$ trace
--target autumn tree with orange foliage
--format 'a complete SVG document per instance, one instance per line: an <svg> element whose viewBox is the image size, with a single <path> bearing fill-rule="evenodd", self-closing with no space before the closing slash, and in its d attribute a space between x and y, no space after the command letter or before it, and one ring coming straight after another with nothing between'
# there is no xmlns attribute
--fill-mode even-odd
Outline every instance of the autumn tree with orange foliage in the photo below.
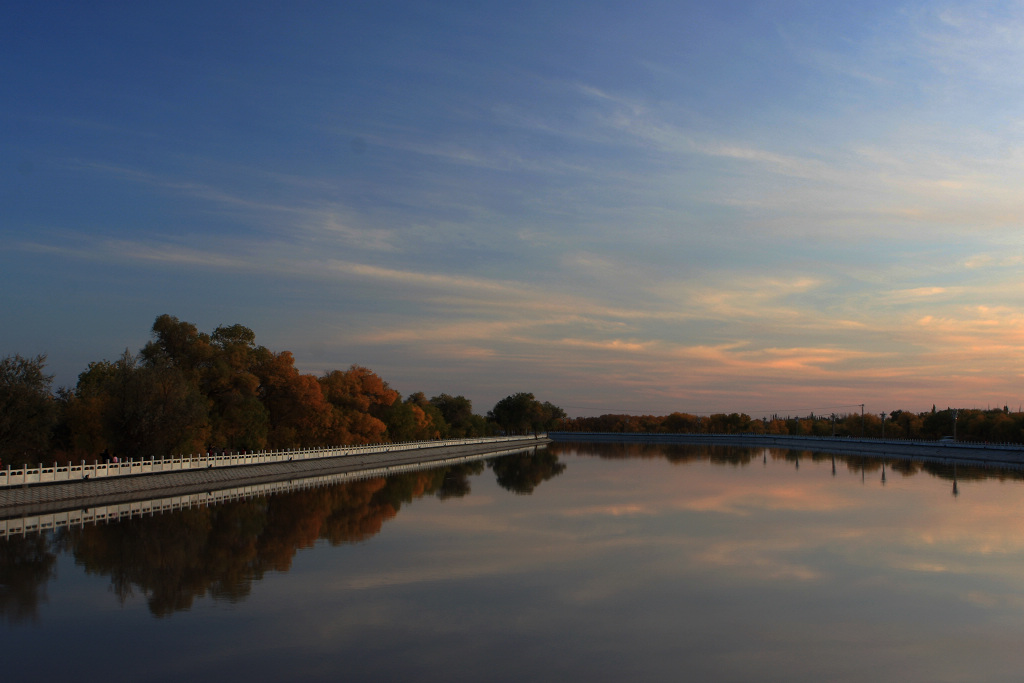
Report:
<svg viewBox="0 0 1024 683"><path fill-rule="evenodd" d="M62 427L66 433L65 457L94 458L103 454L133 457L189 452L275 449L377 443L400 440L437 438L449 432L442 413L419 392L403 403L399 394L370 369L356 365L317 376L298 372L291 351L274 352L255 343L255 333L243 325L220 326L211 335L199 331L195 325L164 314L154 321L151 339L136 358L127 351L116 361L92 362L64 403Z"/></svg>
<svg viewBox="0 0 1024 683"><path fill-rule="evenodd" d="M258 390L260 398L269 415L267 447L274 449L308 447L320 444L331 420L331 407L324 397L318 381L314 376L300 374L294 366L294 359L290 351L274 353L261 348L253 371L260 381Z"/></svg>
<svg viewBox="0 0 1024 683"><path fill-rule="evenodd" d="M333 370L318 379L325 397L333 408L331 420L327 433L327 442L334 444L358 444L379 443L387 440L388 426L385 421L390 408L400 397L398 392L390 388L384 380L367 368L353 364L347 371Z"/></svg>
<svg viewBox="0 0 1024 683"><path fill-rule="evenodd" d="M388 415L388 432L393 441L419 441L437 439L447 436L448 427L438 408L430 403L422 392L417 392L412 394L403 401L394 403Z"/></svg>

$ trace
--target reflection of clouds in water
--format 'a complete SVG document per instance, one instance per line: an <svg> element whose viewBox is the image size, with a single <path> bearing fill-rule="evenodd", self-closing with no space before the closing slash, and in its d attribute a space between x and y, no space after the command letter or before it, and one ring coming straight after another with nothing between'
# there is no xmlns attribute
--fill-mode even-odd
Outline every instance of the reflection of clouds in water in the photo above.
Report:
<svg viewBox="0 0 1024 683"><path fill-rule="evenodd" d="M950 499L947 482L925 473L899 478L899 486L883 488L879 482L862 485L855 473L832 478L831 461L805 459L799 473L780 460L767 468L731 468L698 461L656 472L635 495L643 498L643 503L615 500L615 509L643 508L661 518L678 519L673 538L662 547L684 547L675 560L695 571L710 567L747 580L815 580L833 573L828 563L877 566L873 571L892 570L951 575L952 580L983 576L1021 584L1009 560L1023 553L1024 490L992 479L971 482L974 494L970 502ZM716 524L716 533L729 538L727 542L701 536L709 524ZM615 478L605 471L603 479ZM713 512L717 521L706 516Z"/></svg>
<svg viewBox="0 0 1024 683"><path fill-rule="evenodd" d="M488 576L498 576L518 573L533 567L534 563L513 553L503 556L498 556L492 552L491 556L485 559L462 558L459 562L451 562L451 558L434 558L437 562L427 560L426 565L396 570L359 575L336 579L331 584L331 590L370 590L445 581L461 581Z"/></svg>
<svg viewBox="0 0 1024 683"><path fill-rule="evenodd" d="M966 602L987 609L995 609L1003 611L1024 611L1024 596L1011 588L1003 591L987 590L970 590L960 597Z"/></svg>
<svg viewBox="0 0 1024 683"><path fill-rule="evenodd" d="M762 543L752 541L747 543L712 543L705 549L691 556L695 563L715 568L729 568L734 575L742 575L749 579L776 580L793 580L808 581L822 578L822 572L804 564L795 563L781 556L789 552L806 550L802 545L792 544L788 547L781 547L774 542Z"/></svg>
<svg viewBox="0 0 1024 683"><path fill-rule="evenodd" d="M853 507L855 503L830 490L826 487L762 486L755 484L742 484L732 489L724 489L705 495L677 502L673 505L682 509L698 512L713 512L732 515L745 516L767 511L777 511L832 512Z"/></svg>
<svg viewBox="0 0 1024 683"><path fill-rule="evenodd" d="M658 514L657 510L654 506L635 503L629 503L627 504L615 504L603 506L593 506L568 509L562 512L561 515L567 517L597 517L606 516L615 517Z"/></svg>
<svg viewBox="0 0 1024 683"><path fill-rule="evenodd" d="M344 576L330 575L327 579L337 590L362 590L445 581L464 581L570 568L576 563L592 561L604 554L613 554L644 546L648 540L641 538L580 539L563 533L548 534L541 532L533 533L511 529L511 533L498 534L487 540L477 540L471 549L454 550L449 548L419 552L415 566Z"/></svg>

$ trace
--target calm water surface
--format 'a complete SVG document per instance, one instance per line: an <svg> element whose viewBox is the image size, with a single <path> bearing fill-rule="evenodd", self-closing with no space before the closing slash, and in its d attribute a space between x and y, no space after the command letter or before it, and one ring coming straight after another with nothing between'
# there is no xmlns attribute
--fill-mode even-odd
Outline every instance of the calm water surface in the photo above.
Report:
<svg viewBox="0 0 1024 683"><path fill-rule="evenodd" d="M1024 658L1024 485L1015 475L959 470L942 467L889 463L880 462L755 449L558 443L537 453L212 507L0 541L0 594L5 680L157 681L296 680L677 681L681 680L908 681L1020 680Z"/></svg>

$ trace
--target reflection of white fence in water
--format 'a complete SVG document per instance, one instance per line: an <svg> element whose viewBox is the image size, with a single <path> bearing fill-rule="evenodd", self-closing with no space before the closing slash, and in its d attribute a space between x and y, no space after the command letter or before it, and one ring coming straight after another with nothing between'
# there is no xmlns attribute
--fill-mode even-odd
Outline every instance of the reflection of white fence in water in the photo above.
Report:
<svg viewBox="0 0 1024 683"><path fill-rule="evenodd" d="M455 465L467 462L492 458L528 450L523 447L463 456L457 456L420 463L375 466L352 472L313 476L299 479L248 485L213 491L165 497L150 500L115 503L86 508L0 520L0 538L48 531L60 528L116 521L127 518L140 517L179 510L296 491L402 473Z"/></svg>
<svg viewBox="0 0 1024 683"><path fill-rule="evenodd" d="M410 451L419 449L519 441L529 437L515 436L443 440L331 448L249 452L217 455L209 454L182 456L175 458L157 458L129 460L124 462L115 462L72 465L56 465L12 470L9 464L5 470L0 470L0 488L36 484L58 483L181 471L219 467L232 467L305 460L367 455L378 453ZM534 438L544 438L543 434Z"/></svg>

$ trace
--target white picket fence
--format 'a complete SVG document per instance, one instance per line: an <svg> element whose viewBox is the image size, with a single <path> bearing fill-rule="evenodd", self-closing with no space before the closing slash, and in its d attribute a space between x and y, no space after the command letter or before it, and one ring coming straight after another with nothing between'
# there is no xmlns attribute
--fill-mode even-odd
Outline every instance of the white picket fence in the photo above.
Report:
<svg viewBox="0 0 1024 683"><path fill-rule="evenodd" d="M499 443L546 438L543 434L528 436L510 436L444 440L311 449L298 449L220 454L203 454L164 458L134 459L116 462L86 464L45 466L12 470L9 465L0 472L0 488L38 484L57 483L211 468L216 467L232 467L302 460L330 458L453 446Z"/></svg>

